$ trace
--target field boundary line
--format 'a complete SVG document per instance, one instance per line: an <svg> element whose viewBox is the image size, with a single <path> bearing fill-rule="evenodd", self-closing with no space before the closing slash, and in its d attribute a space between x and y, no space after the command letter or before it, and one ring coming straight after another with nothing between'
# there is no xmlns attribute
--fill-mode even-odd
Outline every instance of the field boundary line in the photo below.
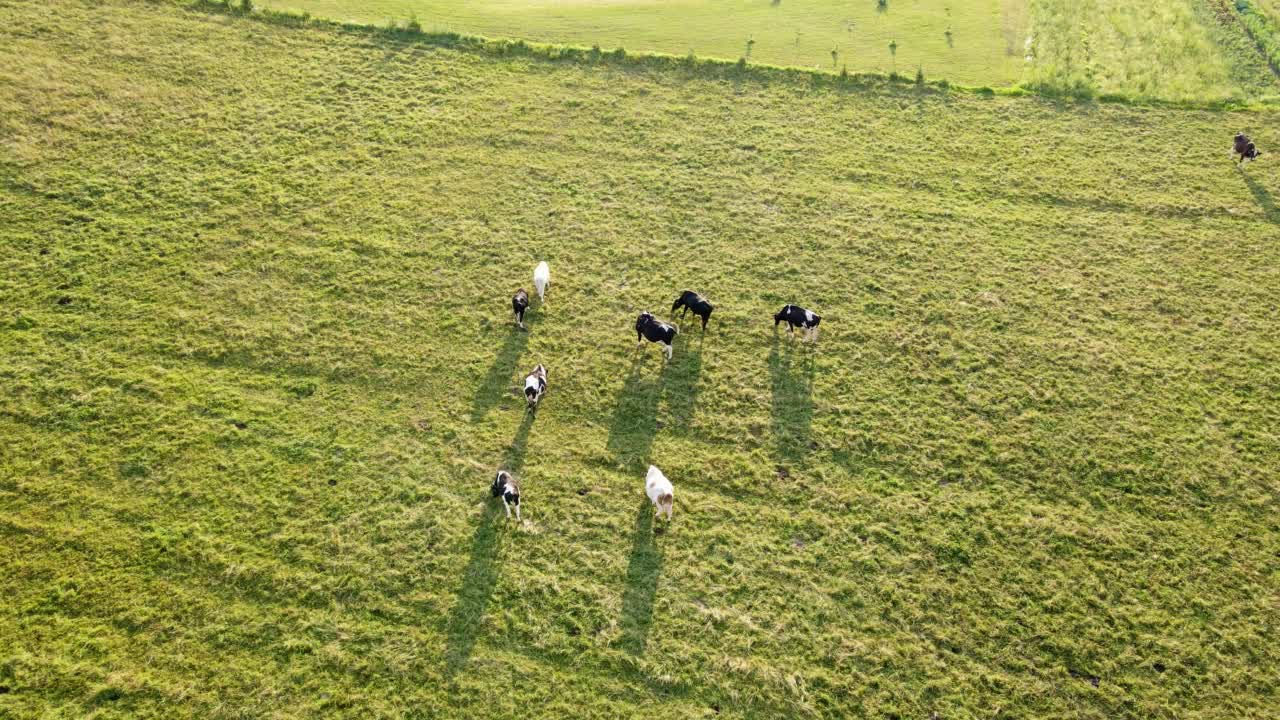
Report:
<svg viewBox="0 0 1280 720"><path fill-rule="evenodd" d="M623 47L612 50L563 44L500 39L454 32L424 30L416 18L379 25L326 19L302 12L254 7L252 3L235 5L231 0L163 0L191 11L238 17L283 27L318 29L457 50L498 57L525 57L549 62L645 70L680 71L705 79L739 82L746 80L840 90L910 90L933 93L955 92L985 97L1014 97L1031 96L1083 104L1102 103L1177 109L1224 111L1280 111L1280 96L1242 101L1166 100L1113 93L1092 93L1077 89L1066 91L1039 84L996 87L964 85L943 80L926 80L921 72L912 77L893 72L887 74L870 72L829 72L807 68L748 62L746 58L734 60L650 52L627 52Z"/></svg>

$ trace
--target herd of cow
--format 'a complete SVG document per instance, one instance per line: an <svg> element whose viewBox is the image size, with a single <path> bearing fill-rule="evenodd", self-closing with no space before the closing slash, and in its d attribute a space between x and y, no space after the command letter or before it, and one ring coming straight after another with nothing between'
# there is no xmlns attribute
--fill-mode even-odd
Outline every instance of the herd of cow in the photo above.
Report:
<svg viewBox="0 0 1280 720"><path fill-rule="evenodd" d="M673 324L661 321L648 311L640 312L635 322L638 349L645 340L662 345L666 360L671 360L674 340L680 329ZM655 515L665 515L669 521L673 510L673 485L657 467L649 465L645 484L646 494L655 507ZM816 341L821 317L809 310L795 305L785 305L774 317L774 327L785 321L791 334L800 327L805 340ZM520 491L516 479L507 470L499 470L490 489L493 497L501 497L509 519L514 507L516 519L520 520ZM686 317L691 310L700 319L703 332L715 307L705 297L686 289L673 303L672 314L682 310L681 317ZM539 363L525 379L526 412L534 412L547 387L547 370ZM1241 166L1261 156L1254 142L1244 133L1236 133L1231 154ZM533 279L540 302L545 302L545 294L550 285L550 271L547 262L540 262L535 269ZM524 330L524 317L530 303L529 295L522 287L513 295L512 304L516 324Z"/></svg>
<svg viewBox="0 0 1280 720"><path fill-rule="evenodd" d="M671 360L674 340L679 331L675 325L658 320L651 312L643 311L636 319L637 349L646 341L662 344L666 360ZM673 510L673 485L657 467L651 465L648 469L645 486L647 496L654 505L656 515L664 515L670 520ZM800 327L805 340L816 341L821 317L810 310L794 305L785 305L774 317L774 328L786 321L789 333ZM501 497L509 519L514 508L516 520L520 520L520 489L517 479L507 470L499 470L490 486L493 498ZM701 326L704 333L714 307L704 296L690 290L684 290L672 305L672 314L681 311L681 317L686 317L690 311L701 320ZM537 405L547 389L547 369L541 362L525 377L523 389L526 400L526 412L536 412ZM524 317L530 305L530 296L524 288L519 288L511 299L515 324L524 330ZM533 276L534 286L540 303L544 303L551 278L548 264L544 261L536 266Z"/></svg>

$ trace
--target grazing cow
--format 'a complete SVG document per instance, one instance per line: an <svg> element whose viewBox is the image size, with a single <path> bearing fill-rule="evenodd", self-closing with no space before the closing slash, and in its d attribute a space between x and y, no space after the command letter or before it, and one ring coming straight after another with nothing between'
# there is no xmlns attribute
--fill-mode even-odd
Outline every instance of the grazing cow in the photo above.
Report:
<svg viewBox="0 0 1280 720"><path fill-rule="evenodd" d="M1234 138L1234 142L1231 154L1238 157L1237 162L1242 165L1257 158L1261 153L1251 139L1243 133L1237 133Z"/></svg>
<svg viewBox="0 0 1280 720"><path fill-rule="evenodd" d="M781 311L774 315L775 329L780 322L787 321L789 333L793 333L796 327L802 328L805 332L805 339L816 340L818 326L822 318L809 310L793 305L785 305Z"/></svg>
<svg viewBox="0 0 1280 720"><path fill-rule="evenodd" d="M536 267L534 273L534 284L539 297L540 302L545 302L545 291L549 288L550 280L550 273L548 264L543 260Z"/></svg>
<svg viewBox="0 0 1280 720"><path fill-rule="evenodd" d="M496 475L491 486L491 497L501 497L506 511L507 518L510 519L512 505L515 509L516 520L520 521L520 489L517 482L511 474L504 470L499 470Z"/></svg>
<svg viewBox="0 0 1280 720"><path fill-rule="evenodd" d="M546 389L546 368L540 363L525 379L524 386L524 392L527 402L527 410L536 410L536 407Z"/></svg>
<svg viewBox="0 0 1280 720"><path fill-rule="evenodd" d="M660 343L664 346L666 359L670 361L672 354L672 344L676 335L678 334L678 330L675 326L659 321L650 312L643 312L638 316L635 327L638 339L637 350L643 343L643 339Z"/></svg>
<svg viewBox="0 0 1280 720"><path fill-rule="evenodd" d="M645 488L648 497L655 507L655 518L665 513L667 521L671 520L673 509L673 485L656 466L650 465L647 472Z"/></svg>
<svg viewBox="0 0 1280 720"><path fill-rule="evenodd" d="M515 293L512 299L512 305L515 318L517 325L524 330L523 318L529 305L529 298L527 292L522 288Z"/></svg>
<svg viewBox="0 0 1280 720"><path fill-rule="evenodd" d="M686 316L688 311L692 310L696 316L701 318L702 329L705 333L706 326L714 306L699 294L686 289L676 300L672 308L673 315L680 308L684 309L681 315L682 318Z"/></svg>

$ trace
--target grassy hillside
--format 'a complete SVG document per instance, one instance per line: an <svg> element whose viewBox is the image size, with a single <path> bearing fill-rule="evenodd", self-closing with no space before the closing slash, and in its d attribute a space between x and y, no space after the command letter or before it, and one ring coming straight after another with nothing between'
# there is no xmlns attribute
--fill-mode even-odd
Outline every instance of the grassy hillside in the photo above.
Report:
<svg viewBox="0 0 1280 720"><path fill-rule="evenodd" d="M471 54L364 34L290 28L148 2L0 2L0 587L0 717L538 717L1265 718L1278 697L1280 318L1280 169L1266 157L1241 174L1226 157L1230 133L1244 128L1267 150L1280 149L1274 114L1192 112L795 83ZM705 337L688 324L667 367L651 346L636 354L630 327L640 308L664 312L681 287L703 290L720 306ZM507 300L541 258L552 264L553 290L522 333L508 325ZM774 334L768 316L784 302L805 302L826 317L816 349ZM525 482L525 523L505 522L485 492L496 467L512 467ZM652 524L640 484L651 460L677 485L672 526ZM538 361L549 365L551 389L536 419L524 417L514 385Z"/></svg>

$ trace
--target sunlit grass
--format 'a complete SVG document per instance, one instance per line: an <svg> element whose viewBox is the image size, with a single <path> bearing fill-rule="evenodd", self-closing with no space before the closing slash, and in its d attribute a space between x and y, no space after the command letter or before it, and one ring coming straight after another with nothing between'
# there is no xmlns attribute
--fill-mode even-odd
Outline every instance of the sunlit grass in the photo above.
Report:
<svg viewBox="0 0 1280 720"><path fill-rule="evenodd" d="M960 0L903 0L881 3L690 0L659 4L648 0L617 0L602 3L517 0L370 0L273 0L272 7L302 9L322 17L382 23L415 16L426 29L643 51L654 51L805 67L825 71L897 73L909 77L920 67L927 77L972 85L1007 86L1023 83L1051 92L1184 101L1218 101L1275 96L1280 85L1228 0L1157 0L1138 4L1116 0Z"/></svg>
<svg viewBox="0 0 1280 720"><path fill-rule="evenodd" d="M0 717L771 718L1256 718L1272 713L1280 662L1274 631L1280 417L1278 166L1264 159L1240 173L1226 156L1232 131L1280 148L1275 113L1207 112L940 93L928 87L815 83L804 74L767 76L463 52L373 33L279 26L227 13L115 1L0 4ZM681 288L700 290L718 306L705 336L687 321L668 365L650 347L635 353L631 326L640 308L664 316ZM771 313L793 301L823 314L822 339L810 349L772 332ZM516 331L507 303L540 258L552 264L553 290ZM651 460L676 483L675 522L653 524L641 485ZM486 491L499 465L521 476L526 523L507 522ZM536 417L526 415L514 385L537 362L548 365L550 388Z"/></svg>
<svg viewBox="0 0 1280 720"><path fill-rule="evenodd" d="M1026 0L889 0L882 9L874 0L853 3L842 0L680 0L672 3L649 0L610 0L606 2L555 2L515 0L272 0L270 7L303 9L321 17L379 23L406 18L414 12L425 29L591 46L730 59L746 56L753 62L814 68L827 72L850 71L913 74L919 65L929 77L976 85L1011 85L1019 79L1023 64L1021 49L1027 30ZM897 53L889 53L889 42L897 40Z"/></svg>
<svg viewBox="0 0 1280 720"><path fill-rule="evenodd" d="M1243 98L1273 91L1277 82L1250 44L1229 41L1243 39L1240 26L1218 28L1212 12L1187 0L1161 0L1135 3L1116 0L1042 0L1033 4L1032 41L1028 49L1033 60L1026 76L1027 83L1069 93L1113 93L1170 100Z"/></svg>

